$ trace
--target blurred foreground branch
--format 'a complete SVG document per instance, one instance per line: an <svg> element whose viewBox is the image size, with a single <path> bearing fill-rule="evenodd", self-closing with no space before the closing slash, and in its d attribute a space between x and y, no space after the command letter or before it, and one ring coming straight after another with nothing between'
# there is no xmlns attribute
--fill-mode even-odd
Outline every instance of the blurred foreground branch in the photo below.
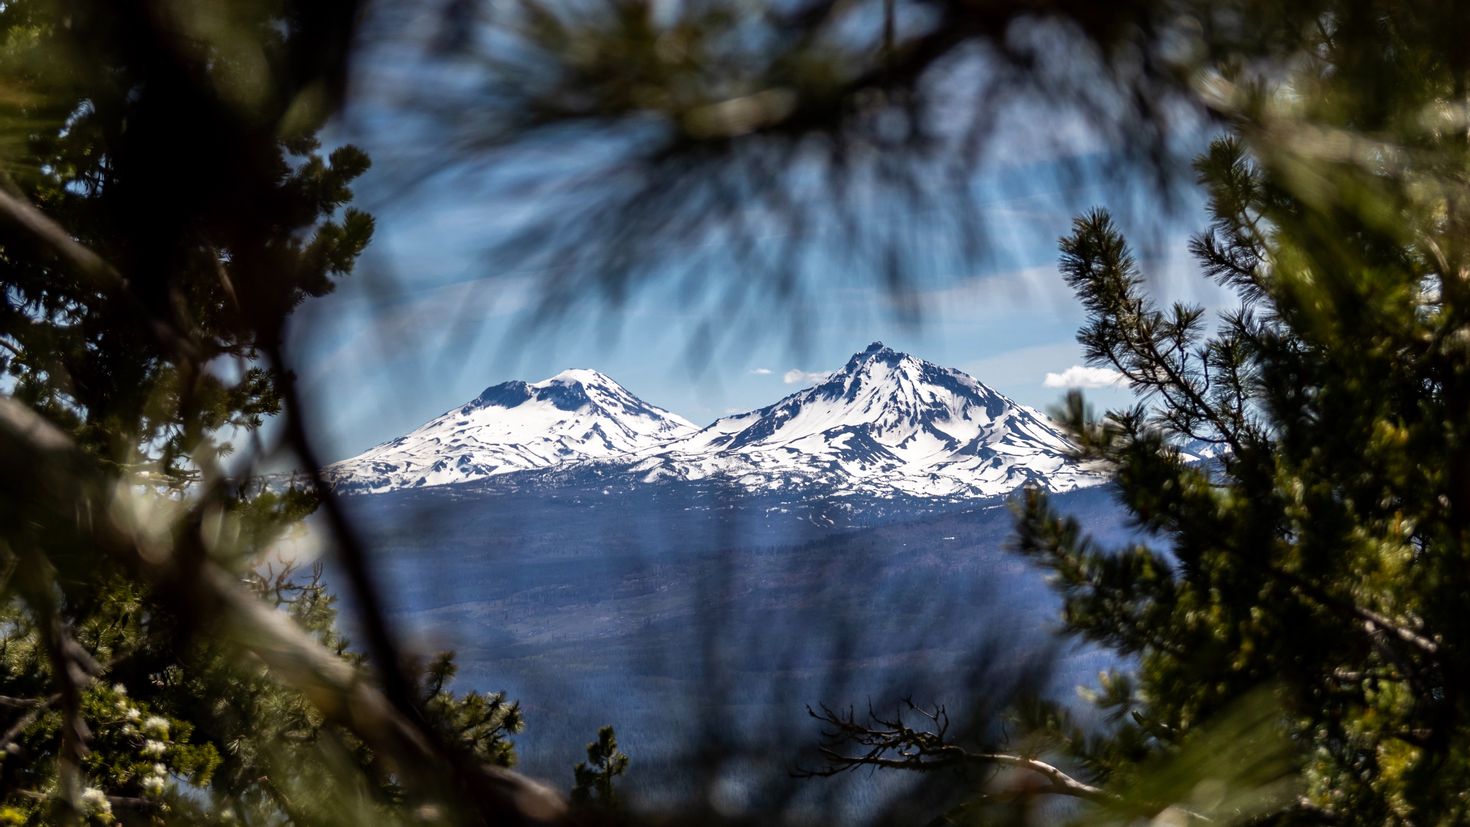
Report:
<svg viewBox="0 0 1470 827"><path fill-rule="evenodd" d="M564 806L558 794L513 772L485 765L466 767L436 749L435 738L404 716L359 671L309 637L284 614L274 610L243 588L236 576L210 562L208 555L180 555L165 536L144 533L125 516L144 495L125 486L108 487L90 459L76 450L67 437L13 399L0 399L0 461L8 467L33 469L30 479L7 474L2 492L8 519L24 519L40 532L98 548L153 585L161 600L184 616L209 618L207 623L242 654L258 660L282 680L304 692L325 717L353 731L417 786L443 796L447 779L474 787L450 787L478 805L474 819L511 824L549 823L562 815ZM186 534L173 539L181 545L200 542ZM191 557L197 569L189 573L181 565ZM70 506L64 513L56 510L58 502Z"/></svg>

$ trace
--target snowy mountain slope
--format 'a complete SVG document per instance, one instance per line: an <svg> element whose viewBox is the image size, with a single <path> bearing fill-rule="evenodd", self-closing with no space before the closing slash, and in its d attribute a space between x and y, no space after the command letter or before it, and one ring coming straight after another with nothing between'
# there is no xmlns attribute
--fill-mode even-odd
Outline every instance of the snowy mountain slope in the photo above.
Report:
<svg viewBox="0 0 1470 827"><path fill-rule="evenodd" d="M595 371L572 370L535 384L514 381L493 386L465 406L445 413L412 433L325 469L339 491L378 492L494 478L509 485L559 486L586 474L636 485L669 481L729 482L750 491L801 491L809 489L880 496L987 497L1006 494L1028 484L1063 492L1102 482L1103 475L1070 459L1067 438L1044 416L1005 397L966 374L899 353L876 342L824 380L762 409L720 419L702 430L674 414L641 401L611 379Z"/></svg>
<svg viewBox="0 0 1470 827"><path fill-rule="evenodd" d="M632 468L646 481L726 477L752 490L821 485L877 494L889 492L923 496L995 496L1029 483L1059 492L1101 482L1100 474L1069 459L1067 438L1041 414L1018 404L959 371L941 367L874 343L818 385L798 392L770 406L749 413L723 418L694 434L648 451Z"/></svg>
<svg viewBox="0 0 1470 827"><path fill-rule="evenodd" d="M697 431L696 426L677 415L642 401L609 377L592 370L567 370L541 382L512 381L489 387L475 399L432 420L411 433L375 447L358 456L327 467L324 472L339 490L367 493L468 481L521 471L550 468L578 462L627 457Z"/></svg>

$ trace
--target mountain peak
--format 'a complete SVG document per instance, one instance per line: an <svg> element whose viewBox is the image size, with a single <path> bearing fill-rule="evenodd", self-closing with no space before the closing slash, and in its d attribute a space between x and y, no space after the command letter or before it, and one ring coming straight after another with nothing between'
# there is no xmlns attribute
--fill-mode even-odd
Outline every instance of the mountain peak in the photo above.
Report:
<svg viewBox="0 0 1470 827"><path fill-rule="evenodd" d="M548 403L563 411L576 411L596 401L588 393L589 389L601 390L603 396L617 399L620 407L638 407L641 403L614 380L598 371L587 369L568 369L541 381L530 383L520 380L512 380L488 387L474 400L462 407L462 415L480 407L514 408L532 400Z"/></svg>
<svg viewBox="0 0 1470 827"><path fill-rule="evenodd" d="M875 341L864 350L853 356L850 362L871 362L875 361L890 362L907 357L909 355L896 351L879 341Z"/></svg>
<svg viewBox="0 0 1470 827"><path fill-rule="evenodd" d="M724 418L697 433L671 443L639 467L655 477L697 478L725 474L756 488L823 482L839 487L924 495L1005 494L1024 484L1039 484L1059 491L1092 481L1071 459L1068 438L1042 417L965 374L895 350L875 341L830 377L757 411Z"/></svg>
<svg viewBox="0 0 1470 827"><path fill-rule="evenodd" d="M564 370L538 384L558 383L565 384L571 383L582 384L617 384L614 380L597 370L573 368Z"/></svg>
<svg viewBox="0 0 1470 827"><path fill-rule="evenodd" d="M840 373L851 373L865 365L877 363L893 365L905 359L909 359L918 362L915 358L886 346L880 341L875 341L862 351L853 355Z"/></svg>
<svg viewBox="0 0 1470 827"><path fill-rule="evenodd" d="M488 387L477 398L430 421L417 430L326 469L329 476L346 484L349 490L380 491L455 483L534 469L545 469L583 461L599 461L636 454L698 430L678 415L644 402L605 374L589 369L570 369L538 382L512 380Z"/></svg>

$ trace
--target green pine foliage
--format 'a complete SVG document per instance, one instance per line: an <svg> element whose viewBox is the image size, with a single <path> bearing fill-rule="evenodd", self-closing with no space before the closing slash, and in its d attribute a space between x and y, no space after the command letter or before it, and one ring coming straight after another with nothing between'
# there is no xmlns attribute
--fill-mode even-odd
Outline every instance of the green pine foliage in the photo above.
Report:
<svg viewBox="0 0 1470 827"><path fill-rule="evenodd" d="M1470 384L1458 202L1435 192L1404 192L1393 170L1337 169L1333 177L1357 195L1329 213L1293 194L1282 169L1233 138L1223 138L1200 159L1197 172L1210 197L1212 225L1190 245L1206 273L1237 290L1240 306L1212 326L1196 306L1158 307L1147 294L1143 272L1113 220L1102 210L1079 217L1062 244L1061 270L1091 317L1079 336L1091 364L1119 370L1141 398L1137 406L1094 417L1075 394L1064 411L1085 456L1111 466L1122 504L1156 541L1127 548L1101 548L1033 492L1024 502L1018 548L1049 570L1063 597L1066 629L1137 660L1134 674L1107 676L1095 697L1119 724L1102 744L1067 738L1072 754L1121 790L1137 789L1149 761L1171 754L1256 692L1280 707L1275 723L1287 735L1299 793L1282 817L1303 822L1450 824L1470 819L1469 695L1463 685L1470 514L1465 416ZM1214 462L1185 462L1177 445L1216 449Z"/></svg>
<svg viewBox="0 0 1470 827"><path fill-rule="evenodd" d="M470 692L462 696L456 695L447 688L457 670L453 652L443 652L434 657L424 671L424 707L447 740L458 744L477 760L494 766L513 767L516 763L516 755L511 737L523 730L525 725L518 701L509 701L503 692L487 693Z"/></svg>
<svg viewBox="0 0 1470 827"><path fill-rule="evenodd" d="M1097 415L1074 393L1059 414L1077 439L1080 457L1110 470L1118 498L1146 539L1125 547L1106 547L1035 491L1021 501L1017 550L1046 571L1062 598L1064 631L1118 654L1125 666L1086 691L1102 716L1085 721L1062 704L1023 699L998 743L963 744L915 714L865 721L838 714L819 715L841 745L827 773L867 765L929 771L948 765L1030 772L1029 793L1086 799L1076 812L1088 823L1463 824L1470 820L1470 626L1463 617L1470 590L1470 206L1466 104L1470 73L1462 45L1465 5L1365 3L1293 6L1312 14L1288 60L1251 62L1223 50L1195 70L1195 84L1224 127L1193 167L1208 202L1208 224L1188 245L1203 274L1233 292L1233 306L1219 316L1153 298L1150 274L1106 209L1079 215L1061 242L1060 270L1088 315L1078 337L1090 365L1116 371L1136 395L1135 404ZM950 822L983 823L1002 792L992 781L949 815ZM1212 4L1250 29L1252 5Z"/></svg>
<svg viewBox="0 0 1470 827"><path fill-rule="evenodd" d="M319 88L291 86L318 12L311 4L235 2L178 11L179 42L160 46L139 9L116 5L22 0L0 6L0 194L12 214L39 216L31 225L0 221L0 357L6 396L43 419L86 456L86 483L113 495L65 503L78 531L59 532L19 503L44 483L11 489L0 508L0 824L400 823L419 818L399 787L402 756L374 754L353 731L330 721L333 699L309 683L286 680L233 643L249 630L221 628L210 607L190 598L197 571L216 566L369 682L375 676L338 630L335 598L314 571L273 567L272 549L319 505L315 494L292 487L268 487L222 465L238 439L255 440L264 419L282 412L286 375L274 358L290 310L348 275L373 234L373 218L351 206L351 184L370 167L366 154L351 145L324 150L314 134L322 119ZM516 762L512 736L524 727L519 707L500 694L455 693L453 656L444 653L415 671L427 725L479 762L506 768ZM118 525L149 541L163 577L146 578L93 543L87 529Z"/></svg>
<svg viewBox="0 0 1470 827"><path fill-rule="evenodd" d="M1238 305L1216 320L1195 306L1160 306L1149 297L1144 270L1106 211L1081 215L1061 243L1061 271L1090 316L1079 337L1090 363L1120 371L1138 396L1137 406L1096 416L1074 394L1064 413L1086 456L1111 467L1120 500L1151 538L1147 545L1104 549L1033 493L1023 503L1018 548L1049 571L1063 597L1066 630L1134 659L1132 674L1106 676L1094 697L1115 722L1105 738L1060 737L1059 748L1120 794L1146 797L1151 772L1247 706L1274 711L1267 717L1282 737L1288 791L1270 808L1277 823L1456 824L1470 820L1470 693L1466 689L1465 597L1470 591L1470 303L1464 112L1467 65L1442 34L1463 21L1464 7L1424 6L1404 14L1371 3L1338 5L1319 18L1308 49L1283 73L1251 80L1242 66L1229 67L1211 78L1232 115L1231 134L1214 141L1194 167L1208 200L1210 224L1189 245L1204 274L1234 291ZM1202 769L1200 780L1247 771L1260 755ZM1186 463L1177 446L1214 449L1213 462Z"/></svg>
<svg viewBox="0 0 1470 827"><path fill-rule="evenodd" d="M930 3L878 44L854 33L868 8L826 3L771 16L780 36L755 36L717 5L671 16L649 4L624 4L578 28L531 3L521 55L493 62L489 113L457 118L486 130L482 144L635 122L666 138L611 177L611 195L530 233L573 253L562 269L621 288L667 239L744 214L773 170L830 167L835 183L865 176L864 154L904 193L933 168L922 79L977 47L1012 79L1136 117L1145 148L1166 164L1172 106L1182 94L1224 134L1197 163L1211 222L1190 246L1206 274L1236 291L1239 307L1217 320L1195 307L1154 303L1143 267L1108 212L1081 215L1062 243L1062 272L1090 316L1080 337L1091 363L1117 370L1139 395L1138 405L1096 416L1075 396L1064 413L1085 458L1111 467L1120 499L1152 542L1104 549L1034 493L1023 502L1017 548L1055 578L1068 631L1124 655L1134 668L1104 676L1092 691L1106 725L1086 726L1060 705L1029 698L1015 705L1013 750L951 743L947 712L912 705L875 722L823 709L832 737L867 749L826 753L837 766L983 767L992 792L1023 819L1031 793L1074 796L1085 818L1129 822L1454 824L1470 822L1470 626L1462 617L1470 587L1470 64L1464 44L1470 6L1453 2L1141 2L1113 9L1094 3ZM373 235L373 218L351 206L352 186L370 164L356 147L324 148L314 135L340 102L359 4L268 0L145 4L18 0L0 4L0 452L0 814L6 823L396 823L506 813L555 817L561 803L514 774L477 771L512 764L521 711L501 694L454 694L451 656L410 668L405 692L384 634L372 635L378 675L335 628L335 600L313 573L266 568L274 543L319 503L312 493L263 489L221 461L287 403L293 385L281 349L290 311L346 276ZM628 760L605 727L575 772L578 801L613 807ZM233 597L242 585L285 634L235 605L205 605L197 594ZM777 186L760 202L803 220L806 199ZM1085 75L1052 71L1055 43L1070 47ZM900 283L899 244L885 242L880 270ZM1185 462L1183 444L1214 451L1211 462ZM965 143L980 141L991 119L976 116ZM949 106L963 71L935 99ZM1080 40L1045 37L1051 24Z"/></svg>
<svg viewBox="0 0 1470 827"><path fill-rule="evenodd" d="M574 772L575 783L572 792L572 800L576 804L610 810L622 807L622 798L615 786L614 781L625 772L629 764L629 756L619 750L614 727L605 726L599 729L597 739L587 745L587 760L576 765Z"/></svg>
<svg viewBox="0 0 1470 827"><path fill-rule="evenodd" d="M82 800L98 823L279 823L344 823L344 814L390 824L406 818L391 761L383 762L344 729L329 725L308 695L283 684L263 668L244 668L223 649L195 644L176 654L174 631L142 591L114 579L94 610L79 617L77 639L82 649L104 661L83 693L81 719L88 731ZM0 823L47 824L57 815L57 752L63 720L50 696L49 666L36 633L23 609L9 613L0 645L0 705L7 707L10 749L0 764ZM422 670L423 703L435 726L487 763L508 768L516 763L512 736L525 726L518 706L500 694L454 693L447 687L455 672L452 653L441 653ZM288 615L349 663L362 663L336 628L335 598L320 581L320 568L306 575L289 566L277 572L266 568L245 575L260 598Z"/></svg>

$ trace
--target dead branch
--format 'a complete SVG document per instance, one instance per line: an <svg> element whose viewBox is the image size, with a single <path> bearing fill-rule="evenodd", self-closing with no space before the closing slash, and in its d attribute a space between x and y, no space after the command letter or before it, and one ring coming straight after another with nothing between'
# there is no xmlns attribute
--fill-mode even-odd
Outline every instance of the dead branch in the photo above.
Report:
<svg viewBox="0 0 1470 827"><path fill-rule="evenodd" d="M1046 782L1039 792L1072 797L1102 803L1117 803L1119 799L1105 790L1077 779L1058 767L1035 757L1015 753L968 749L948 739L950 719L944 706L921 707L906 698L891 717L884 717L870 708L866 719L860 721L851 708L840 713L823 704L818 710L808 707L808 714L823 723L822 742L818 748L827 763L822 769L797 771L798 777L829 777L868 766L923 772L964 767L1008 767L1034 773ZM924 728L916 728L905 722L905 713L927 719Z"/></svg>

